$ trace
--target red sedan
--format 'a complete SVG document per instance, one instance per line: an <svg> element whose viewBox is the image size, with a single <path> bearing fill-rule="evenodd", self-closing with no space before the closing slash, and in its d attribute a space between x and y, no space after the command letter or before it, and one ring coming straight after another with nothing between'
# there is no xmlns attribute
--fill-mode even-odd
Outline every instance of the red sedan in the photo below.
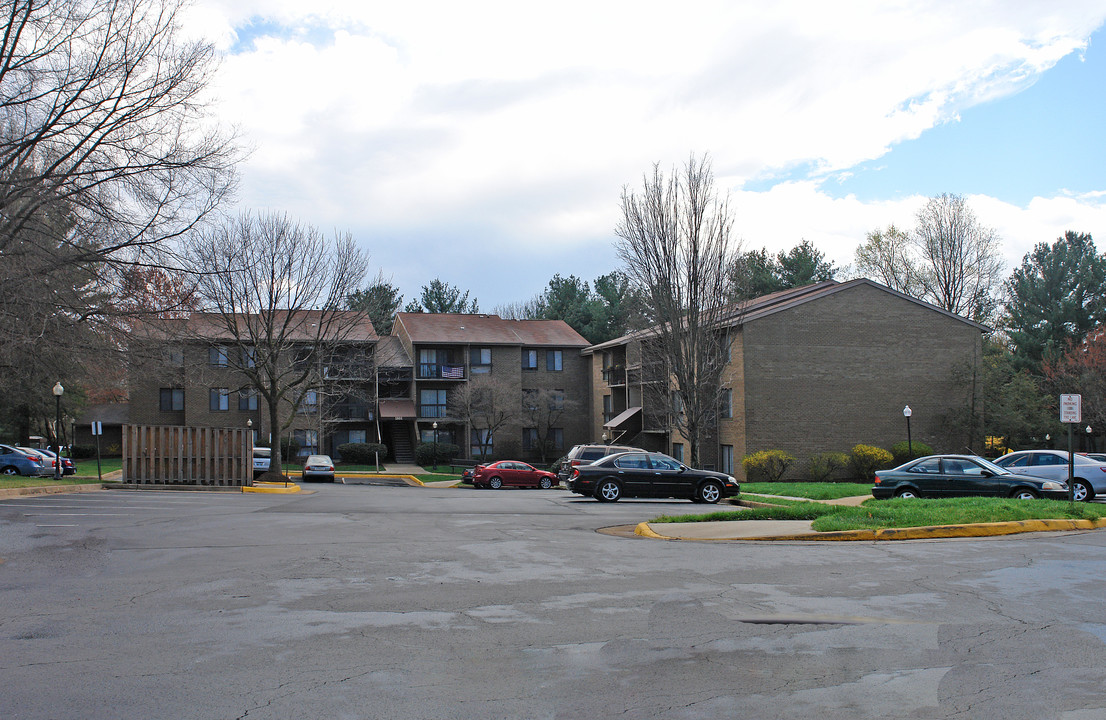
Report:
<svg viewBox="0 0 1106 720"><path fill-rule="evenodd" d="M543 489L548 489L559 482L559 478L553 473L537 469L526 463L518 461L499 461L486 465L477 465L473 472L473 485L477 488L485 487L496 489L508 486L519 487L539 487Z"/></svg>

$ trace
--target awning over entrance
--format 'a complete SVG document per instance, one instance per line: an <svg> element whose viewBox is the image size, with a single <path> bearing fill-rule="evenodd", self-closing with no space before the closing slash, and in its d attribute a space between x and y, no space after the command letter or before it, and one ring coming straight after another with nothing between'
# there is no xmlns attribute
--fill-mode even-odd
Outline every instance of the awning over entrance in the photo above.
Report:
<svg viewBox="0 0 1106 720"><path fill-rule="evenodd" d="M381 419L385 420L396 419L413 419L417 418L414 402L409 399L380 400L380 411Z"/></svg>
<svg viewBox="0 0 1106 720"><path fill-rule="evenodd" d="M631 407L618 415L608 422L603 425L604 428L615 431L625 431L630 429L630 424L642 411L642 407Z"/></svg>

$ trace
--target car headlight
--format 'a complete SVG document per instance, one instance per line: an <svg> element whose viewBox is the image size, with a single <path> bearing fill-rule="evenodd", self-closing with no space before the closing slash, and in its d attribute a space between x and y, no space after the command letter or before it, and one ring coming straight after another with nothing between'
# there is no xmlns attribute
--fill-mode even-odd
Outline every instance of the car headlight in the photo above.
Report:
<svg viewBox="0 0 1106 720"><path fill-rule="evenodd" d="M730 484L736 485L737 484L737 480L732 476L727 476L727 483Z"/></svg>
<svg viewBox="0 0 1106 720"><path fill-rule="evenodd" d="M1047 481L1042 484L1042 489L1047 490L1065 490L1066 488L1065 484L1053 481Z"/></svg>

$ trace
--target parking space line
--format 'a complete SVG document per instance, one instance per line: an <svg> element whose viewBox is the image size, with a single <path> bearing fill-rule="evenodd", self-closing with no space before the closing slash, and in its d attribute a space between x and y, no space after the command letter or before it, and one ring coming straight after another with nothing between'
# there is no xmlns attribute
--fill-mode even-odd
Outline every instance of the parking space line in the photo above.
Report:
<svg viewBox="0 0 1106 720"><path fill-rule="evenodd" d="M81 516L132 516L134 513L24 513L24 517L58 517Z"/></svg>

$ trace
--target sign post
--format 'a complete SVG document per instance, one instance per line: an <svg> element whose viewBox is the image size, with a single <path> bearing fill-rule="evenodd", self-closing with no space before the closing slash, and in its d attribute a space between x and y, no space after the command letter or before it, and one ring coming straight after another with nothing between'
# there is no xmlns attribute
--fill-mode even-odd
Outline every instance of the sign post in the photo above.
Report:
<svg viewBox="0 0 1106 720"><path fill-rule="evenodd" d="M100 437L102 434L102 421L93 421L91 424L91 432L96 440L97 465L99 482L102 482L101 458L100 453Z"/></svg>
<svg viewBox="0 0 1106 720"><path fill-rule="evenodd" d="M1068 477L1069 501L1074 503L1074 467L1073 426L1081 422L1081 394L1061 394L1060 399L1060 422L1068 425Z"/></svg>

